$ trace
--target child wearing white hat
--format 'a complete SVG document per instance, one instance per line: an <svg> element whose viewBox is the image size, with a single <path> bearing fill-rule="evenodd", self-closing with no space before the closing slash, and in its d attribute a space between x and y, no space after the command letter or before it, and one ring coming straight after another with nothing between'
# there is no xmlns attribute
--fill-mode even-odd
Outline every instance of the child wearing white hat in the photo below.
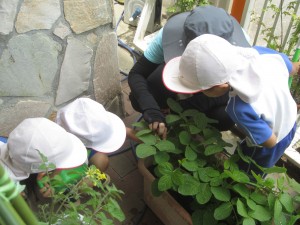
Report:
<svg viewBox="0 0 300 225"><path fill-rule="evenodd" d="M224 39L208 33L194 39L189 43L182 56L172 59L166 64L163 74L163 81L166 87L172 91L191 94L199 92L203 92L207 97L216 97L221 96L229 92L230 97L226 107L226 111L231 118L241 130L247 138L248 145L242 144L242 152L255 160L258 165L268 168L274 166L283 154L285 150L290 144L295 134L296 126L297 107L288 87L288 82L289 74L295 74L299 69L299 63L292 63L286 55L267 48L261 47L246 48L234 46ZM254 170L257 174L262 172L250 164L245 164L241 163L240 166L247 172Z"/></svg>
<svg viewBox="0 0 300 225"><path fill-rule="evenodd" d="M44 162L41 156L41 154L47 157L48 162L54 164L56 168L55 169L54 174L58 174L63 170L71 169L82 166L87 160L87 154L86 149L82 142L74 135L65 131L64 129L53 122L45 118L29 118L22 121L9 135L6 143L0 141L0 163L8 173L10 178L16 182L24 180L30 176L30 174L42 174L48 170L52 169L43 167Z"/></svg>
<svg viewBox="0 0 300 225"><path fill-rule="evenodd" d="M99 103L89 98L79 98L58 110L56 118L56 122L65 129L79 138L84 144L89 151L89 163L94 165L103 172L108 168L108 158L107 154L118 150L124 143L126 136L126 128L124 122L116 115L110 112L106 111L104 107Z"/></svg>

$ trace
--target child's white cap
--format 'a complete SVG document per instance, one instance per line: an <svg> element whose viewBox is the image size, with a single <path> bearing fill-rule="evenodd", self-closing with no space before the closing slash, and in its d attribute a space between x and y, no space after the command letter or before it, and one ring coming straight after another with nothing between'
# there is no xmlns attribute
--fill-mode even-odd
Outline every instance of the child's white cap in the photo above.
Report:
<svg viewBox="0 0 300 225"><path fill-rule="evenodd" d="M84 143L86 147L91 148L95 150L100 152L109 153L118 150L123 144L125 140L126 136L126 129L125 125L121 119L116 115L110 112L106 111L103 105L91 99L87 98L79 98L74 101L58 110L57 115L56 122L64 128L69 132L75 135Z"/></svg>
<svg viewBox="0 0 300 225"><path fill-rule="evenodd" d="M226 40L215 35L209 34L204 34L192 40L187 46L182 56L170 60L166 65L163 72L163 81L165 86L170 90L178 93L189 94L200 92L221 84L229 83L243 100L246 102L255 101L260 93L262 86L261 78L260 77L263 72L259 63L259 54L255 49L235 46L231 44Z"/></svg>
<svg viewBox="0 0 300 225"><path fill-rule="evenodd" d="M43 160L40 154L41 153L46 156L49 163L53 163L56 167L56 169L68 169L80 166L87 160L87 152L85 147L81 141L74 135L65 131L64 129L53 122L45 118L30 118L22 121L9 135L7 144L0 144L0 162L8 172L11 178L17 181L28 178L31 173L36 173L43 172L47 169L41 167L43 164Z"/></svg>

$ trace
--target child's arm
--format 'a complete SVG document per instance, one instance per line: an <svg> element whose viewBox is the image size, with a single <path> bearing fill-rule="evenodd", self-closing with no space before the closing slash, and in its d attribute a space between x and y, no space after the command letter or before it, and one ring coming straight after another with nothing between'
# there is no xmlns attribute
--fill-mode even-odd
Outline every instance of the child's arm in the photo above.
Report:
<svg viewBox="0 0 300 225"><path fill-rule="evenodd" d="M273 133L272 133L271 137L266 141L262 144L263 147L270 148L274 147L276 145L277 139L276 135Z"/></svg>
<svg viewBox="0 0 300 225"><path fill-rule="evenodd" d="M136 137L135 132L132 128L130 128L126 127L126 134L127 138L129 138L134 141L138 143L141 143L141 140Z"/></svg>
<svg viewBox="0 0 300 225"><path fill-rule="evenodd" d="M297 75L295 74L300 75L300 62L292 62L292 72L291 70L290 75Z"/></svg>

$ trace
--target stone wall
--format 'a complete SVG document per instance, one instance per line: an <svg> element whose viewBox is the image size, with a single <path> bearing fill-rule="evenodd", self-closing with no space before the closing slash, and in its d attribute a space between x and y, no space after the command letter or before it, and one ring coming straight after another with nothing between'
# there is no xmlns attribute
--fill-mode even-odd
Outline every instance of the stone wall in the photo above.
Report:
<svg viewBox="0 0 300 225"><path fill-rule="evenodd" d="M0 135L6 136L22 120L29 117L48 117L54 111L78 97L87 96L101 103L109 110L122 116L123 112L117 50L117 39L114 28L113 0L0 0L0 7Z"/></svg>

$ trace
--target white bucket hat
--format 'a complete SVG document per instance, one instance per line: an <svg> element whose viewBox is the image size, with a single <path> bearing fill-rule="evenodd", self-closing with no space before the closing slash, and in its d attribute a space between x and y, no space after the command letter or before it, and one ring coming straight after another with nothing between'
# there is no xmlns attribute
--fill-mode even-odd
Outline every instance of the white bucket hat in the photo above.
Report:
<svg viewBox="0 0 300 225"><path fill-rule="evenodd" d="M166 65L163 72L163 81L165 86L170 90L178 93L191 94L203 91L215 86L226 83L229 83L236 93L246 102L254 101L259 94L261 89L260 66L257 60L259 56L258 52L254 49L234 46L224 39L215 35L207 34L203 34L190 42L181 57L177 57L169 61Z"/></svg>
<svg viewBox="0 0 300 225"><path fill-rule="evenodd" d="M64 129L53 122L45 118L30 118L22 121L9 135L7 144L0 144L0 162L8 172L12 179L19 181L28 178L31 173L38 173L46 170L41 168L43 161L38 151L40 151L45 156L46 156L49 163L53 163L56 167L56 169L68 169L78 167L87 161L87 152L85 147L81 141L74 135L65 131Z"/></svg>
<svg viewBox="0 0 300 225"><path fill-rule="evenodd" d="M74 101L58 110L57 115L56 122L70 132L77 136L84 143L86 147L91 148L95 150L100 152L109 153L118 150L123 144L125 140L126 136L126 129L125 125L121 119L116 115L110 112L106 111L104 107L99 103L91 99L87 98L79 98Z"/></svg>

